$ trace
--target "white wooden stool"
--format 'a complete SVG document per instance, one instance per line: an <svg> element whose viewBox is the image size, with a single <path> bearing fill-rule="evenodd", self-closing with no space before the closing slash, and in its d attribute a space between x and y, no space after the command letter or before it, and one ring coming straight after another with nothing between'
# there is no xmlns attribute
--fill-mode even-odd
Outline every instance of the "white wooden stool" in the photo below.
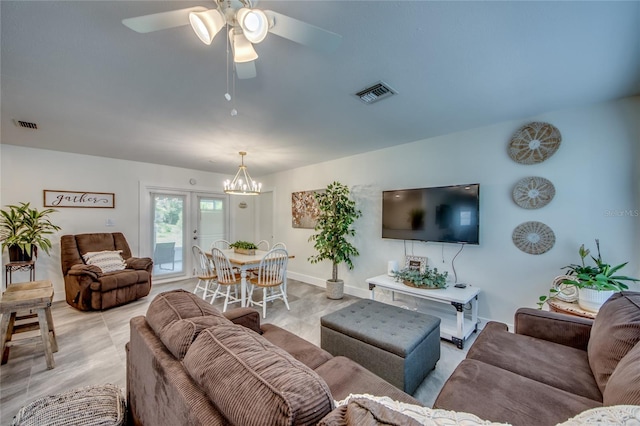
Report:
<svg viewBox="0 0 640 426"><path fill-rule="evenodd" d="M51 306L54 292L50 281L34 281L10 285L0 299L0 312L2 316L0 323L0 333L2 364L7 362L9 354L9 347L17 345L42 340L48 370L55 367L53 353L58 351L57 343L51 310ZM14 334L30 331L40 329L40 336L12 340ZM37 316L37 321L16 325L16 320L32 318ZM17 316L19 311L35 311L35 315L29 315L22 317Z"/></svg>

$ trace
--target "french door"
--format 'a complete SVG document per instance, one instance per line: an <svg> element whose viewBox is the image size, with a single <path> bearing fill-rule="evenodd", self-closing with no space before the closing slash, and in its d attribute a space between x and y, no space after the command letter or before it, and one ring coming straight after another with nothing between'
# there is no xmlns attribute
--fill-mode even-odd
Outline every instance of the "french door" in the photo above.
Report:
<svg viewBox="0 0 640 426"><path fill-rule="evenodd" d="M195 204L194 208L195 216L191 233L192 243L201 247L205 252L209 252L212 244L214 241L222 239L229 240L228 225L228 205L227 196L207 194L195 194L194 200Z"/></svg>
<svg viewBox="0 0 640 426"><path fill-rule="evenodd" d="M180 279L193 276L194 272L191 247L198 244L203 250L209 251L212 241L229 238L229 230L228 197L222 194L167 190L163 189L149 189L148 195L151 229L149 235L150 246L154 261L153 274L156 279Z"/></svg>

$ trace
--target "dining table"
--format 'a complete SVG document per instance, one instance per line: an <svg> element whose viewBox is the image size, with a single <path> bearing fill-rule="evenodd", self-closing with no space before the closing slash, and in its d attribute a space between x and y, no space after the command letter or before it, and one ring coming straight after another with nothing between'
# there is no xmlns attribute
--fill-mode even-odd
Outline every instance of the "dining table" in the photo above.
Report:
<svg viewBox="0 0 640 426"><path fill-rule="evenodd" d="M232 249L221 250L228 258L232 266L237 268L240 270L241 278L241 307L247 307L247 281L248 271L251 269L257 268L263 258L268 252L263 250L255 250L255 254L247 254L237 253ZM290 260L296 256L288 255ZM207 253L207 257L211 257L211 253ZM286 291L286 285L283 290Z"/></svg>

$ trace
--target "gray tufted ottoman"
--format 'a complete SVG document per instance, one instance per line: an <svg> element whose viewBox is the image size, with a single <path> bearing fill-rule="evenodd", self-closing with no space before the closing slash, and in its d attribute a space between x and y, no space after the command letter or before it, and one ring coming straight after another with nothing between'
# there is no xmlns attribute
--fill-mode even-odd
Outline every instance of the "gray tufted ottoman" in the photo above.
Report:
<svg viewBox="0 0 640 426"><path fill-rule="evenodd" d="M436 364L440 357L440 318L371 300L362 300L321 318L321 347L335 356L343 356L348 357L407 393L412 394Z"/></svg>

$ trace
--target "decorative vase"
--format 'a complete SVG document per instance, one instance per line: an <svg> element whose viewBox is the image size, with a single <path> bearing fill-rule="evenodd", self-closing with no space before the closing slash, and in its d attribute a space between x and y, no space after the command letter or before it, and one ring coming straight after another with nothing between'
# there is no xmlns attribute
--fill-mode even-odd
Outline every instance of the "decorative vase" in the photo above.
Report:
<svg viewBox="0 0 640 426"><path fill-rule="evenodd" d="M32 260L32 253L27 254L24 250L17 246L8 246L9 260L12 262L23 262ZM32 250L33 253L33 247Z"/></svg>
<svg viewBox="0 0 640 426"><path fill-rule="evenodd" d="M336 280L326 280L326 298L335 300L342 299L344 294L344 281L340 279Z"/></svg>
<svg viewBox="0 0 640 426"><path fill-rule="evenodd" d="M579 295L578 302L579 306L583 309L592 312L598 312L600 308L611 296L615 292L612 290L598 290L587 288L579 288L578 291Z"/></svg>

